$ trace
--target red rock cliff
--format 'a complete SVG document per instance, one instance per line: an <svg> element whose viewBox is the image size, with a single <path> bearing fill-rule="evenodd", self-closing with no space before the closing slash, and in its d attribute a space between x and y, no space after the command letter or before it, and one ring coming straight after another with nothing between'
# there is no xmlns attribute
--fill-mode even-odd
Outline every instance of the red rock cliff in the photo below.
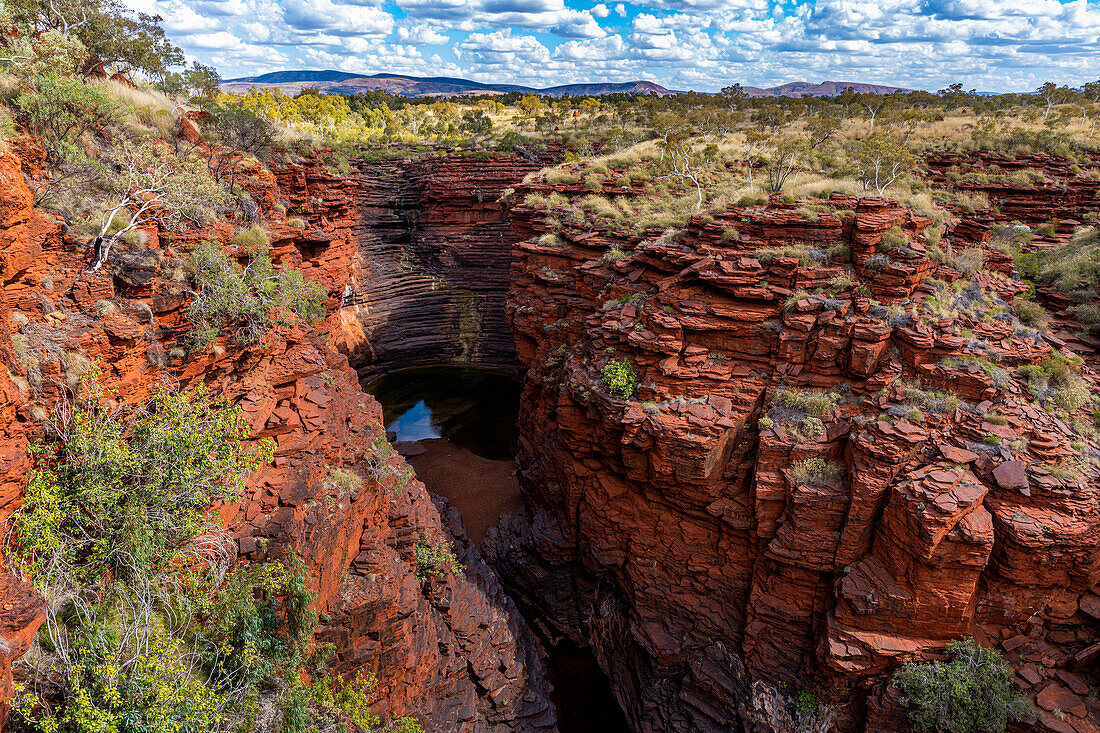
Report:
<svg viewBox="0 0 1100 733"><path fill-rule="evenodd" d="M959 274L928 259L921 233L932 223L884 199L834 197L815 222L776 202L693 219L680 236L634 235L596 223L572 224L567 212L517 206L511 211L518 238L508 308L526 378L521 411L521 481L528 505L487 537L484 551L510 586L561 632L592 646L635 730L725 731L753 720L779 725L756 692L759 682L807 691L834 707L841 729L885 731L905 727L886 677L902 659L934 657L950 639L971 634L1002 648L1021 672L1019 684L1037 700L1041 730L1093 732L1098 710L1086 681L1100 654L1100 512L1096 472L1066 470L1081 451L1096 451L1095 442L1035 403L1012 368L1047 358L1060 343L1019 327L1000 305L1024 286L997 275L979 275L952 288ZM600 371L612 359L633 364L639 384L632 400L616 398L601 384ZM818 421L783 392L834 391ZM817 265L761 249L808 244ZM1051 713L1054 699L1073 701L1063 720ZM899 226L904 243L883 245L883 235ZM850 254L857 282L841 278ZM889 263L870 258L888 249ZM800 288L821 294L791 297Z"/></svg>
<svg viewBox="0 0 1100 733"><path fill-rule="evenodd" d="M549 157L534 158L500 155L489 158L451 156L413 161L365 162L355 182L357 268L343 285L343 302L349 327L362 332L349 337L344 348L365 378L396 368L450 362L511 369L515 368L515 349L503 307L507 294L512 239L501 197L506 188L519 184L526 175L548 163ZM308 176L300 190L311 196Z"/></svg>
<svg viewBox="0 0 1100 733"><path fill-rule="evenodd" d="M101 273L86 274L90 252L47 216L35 210L15 157L4 155L0 163L6 181L0 201L0 237L4 238L0 316L4 426L0 439L0 504L6 517L18 506L29 466L24 453L28 438L38 435L45 412L65 388L70 352L100 360L103 383L131 402L145 398L166 378L186 385L202 381L242 406L256 438L272 437L278 445L274 461L255 473L246 500L221 512L236 536L240 554L254 561L291 546L306 560L324 624L318 639L335 643L338 672L373 671L379 679L378 714L418 716L429 731L553 731L556 717L547 697L548 684L530 632L463 532L455 514L428 495L398 456L377 449L385 439L379 405L362 391L346 357L333 348L356 336L355 321L339 308L344 289L362 264L356 234L362 225L355 197L368 174L356 179L328 174L310 162L274 175L256 168L245 183L271 223L275 261L300 267L330 292L330 318L312 333L297 326L269 336L261 347L243 349L222 342L208 354L185 357L179 346L186 332L186 285L174 279L181 244L208 238L226 242L232 230L227 224L171 236L147 231L147 247L120 248ZM0 697L7 697L10 661L25 650L41 618L40 602L22 580L10 576L0 586L5 609L0 660ZM467 574L423 584L415 578L414 543L420 538L454 538ZM307 226L290 228L272 207L281 199L309 202L300 212ZM329 467L343 467L365 479L360 490L341 489L328 479Z"/></svg>

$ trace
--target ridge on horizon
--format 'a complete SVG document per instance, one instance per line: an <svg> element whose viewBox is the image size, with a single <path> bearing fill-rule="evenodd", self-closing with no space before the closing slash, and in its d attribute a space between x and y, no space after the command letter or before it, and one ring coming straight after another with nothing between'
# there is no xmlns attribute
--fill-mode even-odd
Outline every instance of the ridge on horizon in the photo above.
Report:
<svg viewBox="0 0 1100 733"><path fill-rule="evenodd" d="M283 70L223 80L221 87L224 91L245 91L253 87L276 88L287 93L296 93L306 88L314 88L324 92L351 94L368 91L383 91L406 97L455 96L469 96L485 93L507 93L512 92L533 93L549 96L582 95L597 96L616 93L654 94L661 96L686 93L682 90L673 90L651 81L635 80L624 82L591 82L556 85L542 88L510 83L488 83L453 77L423 77L383 72L368 75L334 70ZM749 86L741 87L746 95L752 97L805 97L836 96L850 87L861 93L882 94L913 91L906 88L865 83L825 81L817 84L804 81L795 81L767 88Z"/></svg>

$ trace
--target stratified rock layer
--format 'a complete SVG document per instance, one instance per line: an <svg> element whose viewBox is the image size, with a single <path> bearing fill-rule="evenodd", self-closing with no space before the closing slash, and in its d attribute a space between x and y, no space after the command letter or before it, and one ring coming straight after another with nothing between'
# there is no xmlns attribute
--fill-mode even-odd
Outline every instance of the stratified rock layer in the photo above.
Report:
<svg viewBox="0 0 1100 733"><path fill-rule="evenodd" d="M499 200L507 187L518 185L527 174L545 165L550 158L498 155L491 157L450 156L412 161L363 162L356 175L341 185L340 195L352 198L356 252L343 266L342 302L350 333L343 347L364 379L395 369L426 364L455 363L510 369L516 366L514 345L504 311L513 236L507 224L505 205ZM297 195L290 199L292 212L325 206L327 178L315 168L290 168L279 179L294 182Z"/></svg>
<svg viewBox="0 0 1100 733"><path fill-rule="evenodd" d="M341 297L359 259L357 234L361 225L355 197L363 180L327 173L312 160L276 175L253 166L241 178L271 226L273 260L298 267L329 291L330 317L314 332L295 326L269 335L261 345L247 348L222 339L207 353L186 353L188 292L180 271L185 245L206 239L222 242L233 255L229 223L171 234L147 230L145 247L119 247L103 271L87 274L90 250L34 208L17 158L4 154L0 167L8 182L0 196L0 235L6 242L0 264L0 333L4 333L0 382L7 419L0 437L0 506L6 519L19 505L29 466L25 451L28 440L40 436L45 411L80 381L71 353L99 361L102 383L129 403L144 400L163 383L187 385L203 382L241 406L256 438L273 438L277 445L274 461L254 473L246 499L219 512L234 533L241 557L254 561L295 549L306 562L324 624L317 639L335 643L337 672L363 670L377 674L379 701L372 709L383 717L415 715L432 731L552 731L556 727L546 677L530 632L462 530L456 516L431 498L397 454L387 450L379 405L362 391L345 355L335 349L362 334L354 315L340 309ZM6 609L0 658L0 693L10 693L9 664L26 649L41 618L41 603L25 583L10 577L0 590ZM414 576L416 541L453 539L467 574L422 582ZM290 226L274 207L280 199L309 202L297 212L306 226ZM331 468L350 470L364 481L358 489L329 479Z"/></svg>
<svg viewBox="0 0 1100 733"><path fill-rule="evenodd" d="M756 683L808 691L834 706L841 729L898 730L898 695L882 685L901 660L941 654L947 641L970 634L1002 647L1016 665L1035 659L1034 694L1095 662L1097 582L1100 578L1100 519L1095 472L1064 470L1077 454L1097 447L1059 417L1037 406L1011 368L1048 358L1059 344L1021 326L998 303L1024 290L1020 283L983 273L966 280L928 257L922 234L931 224L887 199L832 197L810 218L777 202L694 219L677 236L635 235L558 210L518 206L511 211L518 243L509 306L520 360L527 369L521 409L521 482L528 505L488 535L483 549L507 583L559 631L591 646L635 730L723 731L760 716ZM627 400L609 394L599 375L610 360L628 361L637 372L637 391ZM1093 730L1086 686L1066 719L1080 733ZM789 394L831 390L817 418ZM812 266L781 252L787 246L802 247Z"/></svg>

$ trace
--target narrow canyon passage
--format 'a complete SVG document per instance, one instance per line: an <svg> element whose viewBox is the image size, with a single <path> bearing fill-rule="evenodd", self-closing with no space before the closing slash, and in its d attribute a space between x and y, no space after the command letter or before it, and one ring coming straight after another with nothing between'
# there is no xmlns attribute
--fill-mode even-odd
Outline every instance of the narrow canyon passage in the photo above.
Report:
<svg viewBox="0 0 1100 733"><path fill-rule="evenodd" d="M510 288L513 240L502 193L548 161L517 158L486 160L451 157L416 163L366 163L359 179L357 202L361 215L356 231L360 273L345 288L344 312L356 320L364 335L348 356L364 387L381 405L387 437L430 492L445 498L460 513L467 534L477 547L500 518L517 513L523 507L516 465L521 384L513 336L503 308ZM543 648L561 733L626 733L629 729L607 679L590 650L540 622L541 609L516 602Z"/></svg>
<svg viewBox="0 0 1100 733"><path fill-rule="evenodd" d="M363 388L381 404L387 435L429 490L447 499L461 514L468 535L479 547L486 533L503 516L518 511L522 502L515 461L518 445L517 424L521 383L506 371L464 366L438 365L394 371L365 383ZM520 606L547 653L547 667L554 690L551 696L557 707L560 733L625 733L629 730L608 683L590 651L567 638L550 638L537 621L537 610Z"/></svg>

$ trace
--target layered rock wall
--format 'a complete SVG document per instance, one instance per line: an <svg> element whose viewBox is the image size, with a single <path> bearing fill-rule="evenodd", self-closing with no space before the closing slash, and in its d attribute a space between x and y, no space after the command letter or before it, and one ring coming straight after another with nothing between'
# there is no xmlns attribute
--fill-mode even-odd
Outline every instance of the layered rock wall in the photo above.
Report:
<svg viewBox="0 0 1100 733"><path fill-rule="evenodd" d="M922 233L932 223L886 200L834 197L812 221L785 204L729 209L722 215L692 219L681 233L633 235L553 209L517 206L512 212L518 243L509 308L520 359L527 371L521 411L521 480L527 507L491 532L483 548L504 579L558 630L592 646L635 730L725 731L761 717L753 707L758 683L809 691L832 708L841 729L896 730L898 697L882 685L902 659L934 657L950 639L972 634L1003 648L1017 665L1044 649L1049 666L1024 688L1036 694L1095 662L1096 614L1091 600L1100 576L1100 519L1095 476L1061 471L1076 437L1067 422L1034 405L1007 369L1051 355L1051 344L1007 318L990 317L1023 286L990 274L944 289L925 280L959 281L959 274L928 259ZM629 363L637 373L637 390L628 400L608 393L600 371L612 361ZM817 418L793 394L827 399ZM1092 730L1082 697L1075 730ZM788 246L801 247L814 263L781 253ZM1047 707L1042 724L1061 731ZM948 309L949 292L968 293ZM993 310L970 308L971 297ZM969 354L980 342L984 360Z"/></svg>
<svg viewBox="0 0 1100 733"><path fill-rule="evenodd" d="M0 448L4 461L0 502L6 518L19 504L29 465L24 453L28 440L40 436L48 410L81 382L73 354L99 362L102 383L127 403L139 402L163 385L204 383L241 406L255 437L276 440L275 460L254 473L245 500L219 510L235 539L241 560L258 561L294 549L306 562L322 621L317 640L334 642L338 673L373 672L379 679L377 713L383 716L414 715L431 731L548 731L556 729L546 676L528 629L462 530L456 515L429 495L400 457L387 449L379 405L362 391L345 355L336 350L359 337L358 320L339 305L360 264L358 191L364 180L327 173L312 160L279 170L277 176L255 167L244 180L272 233L272 257L279 265L295 265L329 292L330 317L314 331L295 326L272 333L259 345L245 348L223 337L205 354L186 351L188 284L182 274L186 245L206 239L220 242L234 255L229 223L177 233L145 231L145 246L120 246L102 272L86 273L91 251L58 223L34 210L18 161L10 155L0 158L5 177L0 235L5 241L0 312L6 420ZM0 692L8 693L8 664L26 648L41 617L41 603L20 578L6 576L0 588L6 611ZM415 577L417 541L453 540L467 573L422 582ZM334 467L359 475L362 486L354 489L329 478ZM289 222L275 207L287 200L305 222Z"/></svg>
<svg viewBox="0 0 1100 733"><path fill-rule="evenodd" d="M454 156L419 160L364 163L357 177L357 269L343 286L344 312L355 317L363 334L347 344L349 355L365 379L396 368L439 363L458 363L508 369L516 367L514 346L503 307L507 295L512 236L501 195L547 163L550 159L499 155L489 158Z"/></svg>

